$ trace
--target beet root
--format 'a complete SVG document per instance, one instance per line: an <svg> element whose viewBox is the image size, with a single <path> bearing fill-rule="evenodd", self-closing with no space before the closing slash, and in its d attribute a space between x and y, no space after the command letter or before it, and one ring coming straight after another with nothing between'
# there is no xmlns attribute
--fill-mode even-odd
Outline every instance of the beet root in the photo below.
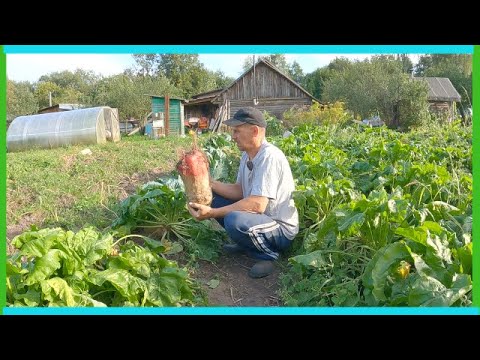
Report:
<svg viewBox="0 0 480 360"><path fill-rule="evenodd" d="M189 152L185 153L177 164L177 168L184 183L188 201L205 205L210 205L212 201L212 193L210 185L209 166L208 160L205 154L200 150L194 147L194 149Z"/></svg>

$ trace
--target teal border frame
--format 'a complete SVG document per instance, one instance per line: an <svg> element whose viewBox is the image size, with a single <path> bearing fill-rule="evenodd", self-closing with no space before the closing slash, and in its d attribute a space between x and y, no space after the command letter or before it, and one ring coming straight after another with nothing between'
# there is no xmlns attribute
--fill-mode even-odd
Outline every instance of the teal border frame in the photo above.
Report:
<svg viewBox="0 0 480 360"><path fill-rule="evenodd" d="M128 308L88 308L84 307L80 308L41 308L9 307L4 309L4 315L121 315L228 315L479 315L478 309L472 307L468 308L408 308L404 307L400 308L382 308L378 307L364 308L334 308L320 307L316 308L310 307L207 307L181 308L142 308L138 307Z"/></svg>
<svg viewBox="0 0 480 360"><path fill-rule="evenodd" d="M203 53L207 54L224 53L242 54L263 53L289 53L348 54L388 54L407 53L411 54L434 53L440 53L444 54L453 53L467 53L471 54L473 51L473 45L4 45L6 54L51 54L55 53L62 54L87 53L115 53L120 54L143 53Z"/></svg>
<svg viewBox="0 0 480 360"><path fill-rule="evenodd" d="M226 53L249 54L253 53L354 54L385 54L404 53L413 54L436 53L448 54L461 53L473 54L473 75L480 66L480 46L475 45L5 45L0 47L0 201L0 239L6 239L6 90L7 86L6 73L6 54L78 54L82 53L101 54L162 53L203 53L207 54ZM480 287L473 285L473 306L468 308L334 308L242 307L152 308L20 308L6 307L6 241L0 241L0 293L0 314L9 315L480 315ZM480 113L473 111L473 179L480 168L480 155L479 150L480 132L479 127ZM473 234L480 234L480 219L475 210L480 208L480 196L474 197L480 193L480 183L473 181ZM473 76L473 109L480 108L480 83L480 76ZM480 280L480 252L473 251L473 277Z"/></svg>
<svg viewBox="0 0 480 360"><path fill-rule="evenodd" d="M3 46L0 45L0 266L0 313L1 315L6 304L6 95L7 91L6 68L6 55L4 52Z"/></svg>
<svg viewBox="0 0 480 360"><path fill-rule="evenodd" d="M480 46L475 44L473 53L472 82L473 109L477 109L473 113L472 156L473 195L472 206L473 219L472 238L472 242L475 237L475 234L480 234L480 217L478 212L480 209L480 181L478 181L480 172L480 112L478 111L480 108L480 75L479 77L476 71L480 72ZM473 242L472 253L472 279L480 279L480 248ZM480 310L480 286L475 286L475 280L473 283L473 292L472 296L473 302L473 306Z"/></svg>

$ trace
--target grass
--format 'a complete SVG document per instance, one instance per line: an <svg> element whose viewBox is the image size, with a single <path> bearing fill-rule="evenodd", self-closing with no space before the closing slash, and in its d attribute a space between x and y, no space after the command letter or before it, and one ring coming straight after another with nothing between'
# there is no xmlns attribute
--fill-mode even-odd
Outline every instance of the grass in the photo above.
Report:
<svg viewBox="0 0 480 360"><path fill-rule="evenodd" d="M58 226L76 231L88 224L101 229L111 224L115 216L114 210L120 201L135 191L136 187L172 171L178 159L178 152L191 146L191 138L169 137L158 140L149 139L139 135L128 138L124 137L120 142L97 145L84 145L50 149L39 149L7 154L7 226L13 225L23 229L34 223L40 228ZM84 156L80 152L87 147L93 154Z"/></svg>

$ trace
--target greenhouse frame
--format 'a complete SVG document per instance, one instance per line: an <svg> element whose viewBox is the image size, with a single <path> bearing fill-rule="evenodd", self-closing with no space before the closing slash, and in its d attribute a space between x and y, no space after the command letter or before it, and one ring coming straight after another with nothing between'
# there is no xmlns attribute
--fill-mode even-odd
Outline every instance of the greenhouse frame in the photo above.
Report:
<svg viewBox="0 0 480 360"><path fill-rule="evenodd" d="M109 141L116 142L120 140L120 136L118 114L118 109L103 106L60 112L56 112L17 117L13 120L8 129L7 134L7 151L12 152L25 150L35 148L52 148L71 145L84 144L100 144Z"/></svg>

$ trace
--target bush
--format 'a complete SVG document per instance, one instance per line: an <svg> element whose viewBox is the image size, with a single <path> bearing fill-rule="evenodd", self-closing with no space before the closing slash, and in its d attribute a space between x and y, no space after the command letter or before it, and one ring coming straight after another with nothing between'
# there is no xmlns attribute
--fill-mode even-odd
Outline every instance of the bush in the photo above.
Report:
<svg viewBox="0 0 480 360"><path fill-rule="evenodd" d="M264 116L267 123L266 134L266 136L280 136L284 134L285 129L282 121L278 119L273 115L269 114L268 112L264 111Z"/></svg>
<svg viewBox="0 0 480 360"><path fill-rule="evenodd" d="M348 111L345 110L343 102L336 102L332 104L324 105L314 102L313 105L307 108L303 107L293 107L284 113L284 123L286 128L290 129L296 126L304 124L313 125L336 124L342 124L352 118Z"/></svg>

